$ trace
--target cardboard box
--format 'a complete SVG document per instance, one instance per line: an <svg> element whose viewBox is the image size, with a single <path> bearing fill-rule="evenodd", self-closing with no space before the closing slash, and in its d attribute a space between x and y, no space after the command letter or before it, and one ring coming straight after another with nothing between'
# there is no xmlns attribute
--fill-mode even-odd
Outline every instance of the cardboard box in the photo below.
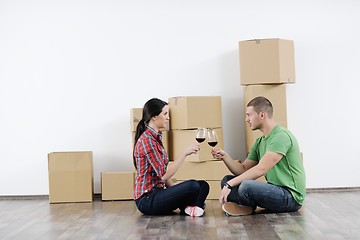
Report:
<svg viewBox="0 0 360 240"><path fill-rule="evenodd" d="M222 180L225 175L232 175L232 174L228 169L223 161L219 160L214 160L216 161L198 162L188 162L184 161L181 166L175 174L174 173L173 179L178 180L186 180L190 179L203 180ZM170 166L174 162L169 162Z"/></svg>
<svg viewBox="0 0 360 240"><path fill-rule="evenodd" d="M244 109L246 115L247 104L254 98L258 96L263 96L269 99L273 106L273 118L277 123L286 128L287 128L287 117L286 94L286 84L281 84L277 85L250 85L244 87L244 101L245 105ZM250 129L247 123L245 125L246 149L248 153L250 149L254 143L257 138L263 135L259 129L254 131Z"/></svg>
<svg viewBox="0 0 360 240"><path fill-rule="evenodd" d="M131 132L136 132L136 129L139 122L142 118L142 112L143 108L134 108L130 109L130 128Z"/></svg>
<svg viewBox="0 0 360 240"><path fill-rule="evenodd" d="M263 176L260 177L256 179L256 180L266 183L267 181L265 177Z"/></svg>
<svg viewBox="0 0 360 240"><path fill-rule="evenodd" d="M208 200L218 200L220 196L221 188L221 181L207 181L210 187L209 193L207 197Z"/></svg>
<svg viewBox="0 0 360 240"><path fill-rule="evenodd" d="M49 185L49 199L50 203L75 202L93 202L93 155L91 151L86 151L84 152L53 152L48 154L48 163Z"/></svg>
<svg viewBox="0 0 360 240"><path fill-rule="evenodd" d="M102 172L101 175L101 186L102 200L127 200L132 199L134 198L133 193L134 195L134 172Z"/></svg>
<svg viewBox="0 0 360 240"><path fill-rule="evenodd" d="M173 97L169 99L170 125L170 129L194 129L199 127L214 128L222 128L222 113L221 96L183 96L181 97Z"/></svg>
<svg viewBox="0 0 360 240"><path fill-rule="evenodd" d="M253 39L255 40L239 41L240 67L240 79L241 85L266 84L295 83L295 72L294 49L294 43L292 40L276 39Z"/></svg>
<svg viewBox="0 0 360 240"><path fill-rule="evenodd" d="M169 133L170 133L169 140L170 145L169 160L175 160L188 146L192 144L196 144L196 137L197 129L193 130L170 130ZM208 145L207 140L206 140L200 144L200 150L197 154L193 154L186 157L185 161L200 162L206 161L215 160L212 155L211 152L212 147ZM218 144L214 147L223 149L224 147L223 128L216 128L215 131L217 135L218 139Z"/></svg>

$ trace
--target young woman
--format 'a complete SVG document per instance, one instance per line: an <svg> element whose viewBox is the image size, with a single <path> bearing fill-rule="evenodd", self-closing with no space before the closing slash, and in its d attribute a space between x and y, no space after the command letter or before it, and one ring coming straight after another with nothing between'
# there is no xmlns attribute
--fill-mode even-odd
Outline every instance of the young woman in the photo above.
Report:
<svg viewBox="0 0 360 240"><path fill-rule="evenodd" d="M142 118L138 124L136 129L134 150L133 154L134 160L134 165L137 170L135 182L134 197L138 210L144 214L149 215L165 215L170 214L175 210L179 208L181 213L189 215L193 217L203 215L205 206L205 200L209 192L209 184L205 181L189 180L176 184L172 182L171 178L179 168L187 156L199 152L199 144L191 145L168 167L169 158L162 144L162 133L160 129L165 127L169 120L169 108L167 103L157 98L154 98L147 101L144 106Z"/></svg>

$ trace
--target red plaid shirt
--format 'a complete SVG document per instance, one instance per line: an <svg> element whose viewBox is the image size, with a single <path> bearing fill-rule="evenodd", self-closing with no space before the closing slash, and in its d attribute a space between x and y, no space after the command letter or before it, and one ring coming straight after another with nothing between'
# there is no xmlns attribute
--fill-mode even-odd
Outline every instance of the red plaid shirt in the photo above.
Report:
<svg viewBox="0 0 360 240"><path fill-rule="evenodd" d="M165 184L163 180L160 180L165 173L169 159L167 154L162 144L162 131L157 132L153 129L151 127L147 127L146 131L140 136L135 146L134 151L134 156L136 161L137 171L135 182L134 195L134 199L140 198L143 194L148 192L155 188L164 188Z"/></svg>

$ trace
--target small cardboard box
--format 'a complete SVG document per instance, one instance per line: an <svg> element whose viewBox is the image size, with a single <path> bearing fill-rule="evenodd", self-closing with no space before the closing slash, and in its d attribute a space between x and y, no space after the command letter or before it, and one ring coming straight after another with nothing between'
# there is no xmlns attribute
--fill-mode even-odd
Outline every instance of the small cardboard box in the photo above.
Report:
<svg viewBox="0 0 360 240"><path fill-rule="evenodd" d="M214 128L222 128L222 113L221 96L182 96L180 97L173 97L169 99L170 125L170 129L194 129L199 127Z"/></svg>
<svg viewBox="0 0 360 240"><path fill-rule="evenodd" d="M49 199L50 203L75 202L93 202L93 155L91 151L86 151L84 152L52 152L48 154L49 191Z"/></svg>
<svg viewBox="0 0 360 240"><path fill-rule="evenodd" d="M287 126L287 117L286 94L286 84L280 84L278 85L250 85L244 87L244 99L245 107L244 105L245 115L246 115L247 104L254 98L258 96L263 96L269 99L273 106L273 118L277 123L286 128ZM257 138L263 135L259 129L254 131L250 129L247 123L245 123L246 127L245 126L246 149L248 153L251 147L254 143Z"/></svg>
<svg viewBox="0 0 360 240"><path fill-rule="evenodd" d="M170 136L169 141L170 145L169 160L175 160L189 145L197 143L195 139L196 137L197 130L169 130ZM212 147L208 145L207 140L206 140L200 144L200 150L197 154L193 154L186 157L185 161L200 162L214 160L213 155L212 157L211 151ZM214 147L222 149L224 148L223 128L216 128L215 130L218 140L218 144Z"/></svg>
<svg viewBox="0 0 360 240"><path fill-rule="evenodd" d="M241 85L266 84L295 83L295 71L294 48L294 43L292 40L278 39L253 39L255 40L240 41L239 44L240 68L240 79Z"/></svg>
<svg viewBox="0 0 360 240"><path fill-rule="evenodd" d="M101 186L102 200L126 200L133 199L134 189L134 172L102 172L101 175Z"/></svg>

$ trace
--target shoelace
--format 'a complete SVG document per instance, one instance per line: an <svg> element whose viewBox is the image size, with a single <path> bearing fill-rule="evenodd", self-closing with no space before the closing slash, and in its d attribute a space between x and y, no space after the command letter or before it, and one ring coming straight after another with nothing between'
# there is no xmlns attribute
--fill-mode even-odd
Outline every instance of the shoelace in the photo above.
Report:
<svg viewBox="0 0 360 240"><path fill-rule="evenodd" d="M196 207L191 207L190 215L191 217L195 217L196 211Z"/></svg>

